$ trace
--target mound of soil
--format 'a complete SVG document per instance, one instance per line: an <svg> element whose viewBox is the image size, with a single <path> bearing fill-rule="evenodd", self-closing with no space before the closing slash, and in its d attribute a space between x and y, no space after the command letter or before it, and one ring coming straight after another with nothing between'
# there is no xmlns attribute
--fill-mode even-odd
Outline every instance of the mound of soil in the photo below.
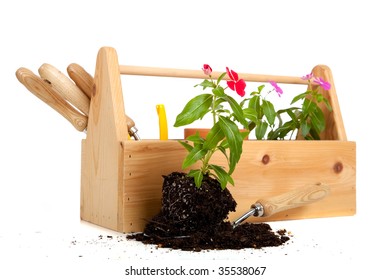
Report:
<svg viewBox="0 0 390 280"><path fill-rule="evenodd" d="M273 246L279 246L289 240L285 229L274 233L269 224L263 223L255 224L245 223L233 229L230 223L225 221L230 211L235 211L236 203L228 189L222 190L218 181L210 177L205 178L200 188L196 187L193 178L188 176L184 173L174 172L164 177L162 192L162 204L161 211L147 223L143 233L128 235L128 239L134 239L147 244L155 244L161 247L185 250L198 251L208 249L228 249L259 248Z"/></svg>

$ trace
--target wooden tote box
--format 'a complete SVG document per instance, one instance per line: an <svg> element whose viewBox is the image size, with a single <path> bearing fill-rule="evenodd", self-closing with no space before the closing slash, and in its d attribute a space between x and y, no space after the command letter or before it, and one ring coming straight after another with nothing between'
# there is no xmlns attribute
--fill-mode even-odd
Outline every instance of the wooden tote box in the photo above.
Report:
<svg viewBox="0 0 390 280"><path fill-rule="evenodd" d="M187 153L177 140L128 140L128 135L121 84L121 74L195 78L204 79L202 71L139 67L119 65L116 50L107 46L98 51L95 76L95 88L91 99L87 135L82 142L81 185L81 219L119 232L138 232L143 231L145 223L160 211L163 176L175 171L181 171L181 163ZM356 211L356 143L347 140L331 71L328 67L320 65L313 68L313 74L331 83L332 88L324 93L331 103L333 111L324 110L327 122L327 129L321 136L321 141L294 140L290 141L266 141L250 140L244 141L243 154L234 174L235 186L229 188L237 203L236 211L230 214L229 219L234 220L247 211L257 199L270 197L320 182L330 186L330 193L325 199L309 205L278 213L268 218L251 217L247 221L256 222L354 215ZM273 76L246 74L246 80L264 82L271 78L278 83L306 83L297 77ZM216 154L214 162L222 165L226 164L226 160Z"/></svg>

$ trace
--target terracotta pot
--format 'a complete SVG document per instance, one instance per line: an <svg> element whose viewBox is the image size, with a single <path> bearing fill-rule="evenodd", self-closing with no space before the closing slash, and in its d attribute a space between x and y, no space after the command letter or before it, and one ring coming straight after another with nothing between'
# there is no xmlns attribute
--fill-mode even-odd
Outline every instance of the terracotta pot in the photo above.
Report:
<svg viewBox="0 0 390 280"><path fill-rule="evenodd" d="M196 132L199 132L200 137L205 138L206 138L207 134L210 130L209 128L185 128L184 131L184 138L185 140L188 136L196 134ZM246 130L242 129L239 131L243 132ZM243 140L248 140L248 137L247 137Z"/></svg>

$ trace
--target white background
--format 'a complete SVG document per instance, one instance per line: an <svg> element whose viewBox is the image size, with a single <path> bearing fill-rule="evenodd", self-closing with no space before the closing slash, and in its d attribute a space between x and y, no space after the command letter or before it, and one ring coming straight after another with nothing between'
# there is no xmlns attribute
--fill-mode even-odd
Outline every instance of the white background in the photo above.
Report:
<svg viewBox="0 0 390 280"><path fill-rule="evenodd" d="M127 267L179 266L216 269L221 265L231 266L246 265L267 266L263 279L323 279L361 276L378 278L388 272L385 266L389 246L387 241L389 184L387 179L389 152L385 133L388 129L387 107L389 99L388 80L389 74L388 11L384 1L228 1L117 1L75 1L15 0L3 2L0 11L1 42L0 47L0 78L1 82L0 105L0 245L0 279L64 278L80 276L100 278L128 279L124 272ZM217 71L223 71L226 65L239 72L301 76L308 73L316 64L327 64L332 70L348 138L357 142L357 216L273 223L273 229L286 228L294 235L291 242L281 248L267 248L263 250L217 251L195 253L158 249L125 239L123 235L79 221L80 142L85 136L76 130L64 119L32 94L17 81L14 71L23 66L35 72L44 63L49 63L66 73L66 67L75 61L93 75L97 51L103 46L112 46L117 50L120 64L197 69L207 62ZM182 138L182 129L173 129L173 122L183 105L193 94L194 80L122 77L127 114L133 117L143 138L158 138L158 124L155 105L164 103L168 114L170 138Z"/></svg>

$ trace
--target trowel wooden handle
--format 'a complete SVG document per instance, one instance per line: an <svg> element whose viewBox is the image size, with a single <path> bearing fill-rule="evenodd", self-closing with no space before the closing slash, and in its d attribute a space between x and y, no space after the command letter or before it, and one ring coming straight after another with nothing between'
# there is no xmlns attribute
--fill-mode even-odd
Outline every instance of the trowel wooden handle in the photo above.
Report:
<svg viewBox="0 0 390 280"><path fill-rule="evenodd" d="M295 208L316 202L326 197L330 193L330 189L326 184L318 183L313 185L305 187L268 199L260 199L256 202L262 205L263 209L263 213L262 217L267 217L277 213L283 211L290 209Z"/></svg>
<svg viewBox="0 0 390 280"><path fill-rule="evenodd" d="M94 86L94 79L83 67L78 64L74 63L72 63L67 67L67 71L69 76L78 87L82 90L84 94L91 98ZM129 129L135 126L134 122L131 118L126 115L126 121L128 128Z"/></svg>
<svg viewBox="0 0 390 280"><path fill-rule="evenodd" d="M87 124L87 117L85 116L75 109L56 92L49 83L42 79L38 76L28 69L21 67L16 72L16 77L28 90L55 110L68 120L77 130L82 131L86 128Z"/></svg>
<svg viewBox="0 0 390 280"><path fill-rule="evenodd" d="M53 66L49 64L45 63L37 70L42 78L50 82L53 88L66 100L86 115L90 114L89 113L89 109L90 101L89 97L85 95L77 85L59 70Z"/></svg>
<svg viewBox="0 0 390 280"><path fill-rule="evenodd" d="M93 90L94 84L94 80L92 76L82 67L75 63L71 63L67 68L67 72L69 76L73 81L84 93L90 100Z"/></svg>

